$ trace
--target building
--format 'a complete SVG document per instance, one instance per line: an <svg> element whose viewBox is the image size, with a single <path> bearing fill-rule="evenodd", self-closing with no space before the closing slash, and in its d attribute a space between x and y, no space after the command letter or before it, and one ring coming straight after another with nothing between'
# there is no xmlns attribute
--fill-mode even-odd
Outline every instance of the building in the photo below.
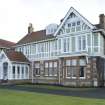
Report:
<svg viewBox="0 0 105 105"><path fill-rule="evenodd" d="M23 53L25 56L30 62L30 71L29 69L30 78L28 79L32 80L32 83L40 83L55 84L67 86L104 86L105 76L105 24L105 17L102 13L99 17L99 24L92 24L84 17L77 11L72 7L71 7L67 13L61 21L59 25L55 24L51 24L47 26L44 30L33 32L33 28L32 24L29 25L28 30L28 34L21 39L16 45L15 47L15 51ZM16 65L16 69L14 69L14 67L11 69L13 77L12 79L15 80L15 79L19 80L21 78L17 78L17 74L16 73L18 72L18 75L21 75L22 66L18 66L20 67L19 72Z"/></svg>
<svg viewBox="0 0 105 105"><path fill-rule="evenodd" d="M2 82L2 80L4 80L7 79L7 76L4 76L7 75L7 70L5 71L5 70L3 70L2 61L6 61L4 62L4 66L6 64L7 60L6 58L7 56L3 53L8 51L13 51L14 50L14 47L13 47L15 44L14 42L10 42L11 41L3 40L3 39L0 39L0 82ZM8 76L9 76L9 73L8 73ZM7 64L8 65L8 64ZM4 68L5 68L5 67ZM3 71L4 71L4 72Z"/></svg>
<svg viewBox="0 0 105 105"><path fill-rule="evenodd" d="M0 53L3 49L5 51L9 50L14 48L12 46L16 45L14 44L16 43L12 42L6 40L0 39Z"/></svg>
<svg viewBox="0 0 105 105"><path fill-rule="evenodd" d="M30 63L29 60L22 54L24 53L8 50L10 51L2 51L0 54L0 82L2 83L6 82L4 83L18 83L22 82L21 83L26 81L27 83L29 80L29 69L30 65L29 67Z"/></svg>

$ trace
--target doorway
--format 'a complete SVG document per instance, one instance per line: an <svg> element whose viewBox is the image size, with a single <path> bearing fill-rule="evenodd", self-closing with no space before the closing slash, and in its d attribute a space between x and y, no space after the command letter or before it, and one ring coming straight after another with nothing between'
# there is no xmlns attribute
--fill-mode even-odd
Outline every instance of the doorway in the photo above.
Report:
<svg viewBox="0 0 105 105"><path fill-rule="evenodd" d="M9 63L5 62L3 64L3 80L7 81L8 77L8 64Z"/></svg>

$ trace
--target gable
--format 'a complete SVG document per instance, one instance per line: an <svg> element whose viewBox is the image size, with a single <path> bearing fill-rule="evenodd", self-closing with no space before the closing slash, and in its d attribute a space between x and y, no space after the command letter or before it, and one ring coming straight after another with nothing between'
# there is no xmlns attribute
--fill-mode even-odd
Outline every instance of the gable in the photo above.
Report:
<svg viewBox="0 0 105 105"><path fill-rule="evenodd" d="M56 35L54 36L62 34L66 33L70 33L83 31L91 29L92 29L96 28L86 19L72 7L71 7L67 14L66 15L62 20L62 21L54 35Z"/></svg>
<svg viewBox="0 0 105 105"><path fill-rule="evenodd" d="M5 61L10 61L6 55L4 51L3 50L0 54L0 62Z"/></svg>

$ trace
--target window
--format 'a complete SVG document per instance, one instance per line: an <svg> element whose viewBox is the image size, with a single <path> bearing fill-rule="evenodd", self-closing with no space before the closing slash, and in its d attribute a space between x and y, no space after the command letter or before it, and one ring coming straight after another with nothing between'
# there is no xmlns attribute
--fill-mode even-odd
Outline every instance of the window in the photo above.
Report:
<svg viewBox="0 0 105 105"><path fill-rule="evenodd" d="M12 69L13 78L15 79L15 66L13 66Z"/></svg>
<svg viewBox="0 0 105 105"><path fill-rule="evenodd" d="M35 76L39 76L40 74L40 63L35 63L35 67L34 70L35 70L34 74Z"/></svg>
<svg viewBox="0 0 105 105"><path fill-rule="evenodd" d="M54 62L54 66L53 75L56 76L57 76L57 62Z"/></svg>
<svg viewBox="0 0 105 105"><path fill-rule="evenodd" d="M84 77L84 67L82 65L80 68L80 77Z"/></svg>
<svg viewBox="0 0 105 105"><path fill-rule="evenodd" d="M98 46L98 34L96 32L94 35L94 46Z"/></svg>
<svg viewBox="0 0 105 105"><path fill-rule="evenodd" d="M66 72L67 76L66 74L67 77L71 77L71 73L72 75L71 70L70 66L69 65L67 68L66 66Z"/></svg>
<svg viewBox="0 0 105 105"><path fill-rule="evenodd" d="M71 23L70 24L69 22L68 27L71 27Z"/></svg>
<svg viewBox="0 0 105 105"><path fill-rule="evenodd" d="M75 67L71 66L67 66L66 69L66 76L70 78L76 78L77 74L77 67L73 66Z"/></svg>
<svg viewBox="0 0 105 105"><path fill-rule="evenodd" d="M78 48L80 52L81 50L81 36L79 36L78 39Z"/></svg>
<svg viewBox="0 0 105 105"><path fill-rule="evenodd" d="M49 75L49 69L48 71L49 65L48 67L48 62L45 62L45 66L44 75L47 76Z"/></svg>
<svg viewBox="0 0 105 105"><path fill-rule="evenodd" d="M81 49L86 50L86 37L84 36L82 36L82 44L83 48Z"/></svg>
<svg viewBox="0 0 105 105"><path fill-rule="evenodd" d="M72 27L71 30L71 32L75 32L75 27Z"/></svg>
<svg viewBox="0 0 105 105"><path fill-rule="evenodd" d="M61 39L57 40L59 41L59 51L61 48Z"/></svg>
<svg viewBox="0 0 105 105"><path fill-rule="evenodd" d="M81 27L79 26L77 27L76 28L77 33L79 31L81 31Z"/></svg>
<svg viewBox="0 0 105 105"><path fill-rule="evenodd" d="M76 26L75 21L74 23L73 21L72 26Z"/></svg>
<svg viewBox="0 0 105 105"><path fill-rule="evenodd" d="M76 66L77 63L76 59L73 59L72 62L72 66Z"/></svg>
<svg viewBox="0 0 105 105"><path fill-rule="evenodd" d="M44 44L42 42L40 45L40 51L43 52L44 52Z"/></svg>
<svg viewBox="0 0 105 105"><path fill-rule="evenodd" d="M54 50L57 50L57 41L58 40L54 41Z"/></svg>
<svg viewBox="0 0 105 105"><path fill-rule="evenodd" d="M17 67L17 73L20 74L20 67Z"/></svg>
<svg viewBox="0 0 105 105"><path fill-rule="evenodd" d="M26 79L28 79L28 67L26 67Z"/></svg>
<svg viewBox="0 0 105 105"><path fill-rule="evenodd" d="M37 44L38 52L40 52L40 43Z"/></svg>
<svg viewBox="0 0 105 105"><path fill-rule="evenodd" d="M85 77L85 67L86 63L85 59L80 59L80 65L78 68L77 64L77 60L75 59L70 59L72 60L69 59L67 60L65 60L66 76L68 78L76 79L75 78L77 77L77 73L78 74L80 78Z"/></svg>
<svg viewBox="0 0 105 105"><path fill-rule="evenodd" d="M70 39L68 38L66 38L67 49L66 49L68 53L70 49L69 50Z"/></svg>
<svg viewBox="0 0 105 105"><path fill-rule="evenodd" d="M89 33L87 36L87 42L88 46L91 46L91 35Z"/></svg>
<svg viewBox="0 0 105 105"><path fill-rule="evenodd" d="M98 33L94 33L93 35L94 41L94 52L98 52Z"/></svg>
<svg viewBox="0 0 105 105"><path fill-rule="evenodd" d="M80 25L80 21L77 21L77 25Z"/></svg>
<svg viewBox="0 0 105 105"><path fill-rule="evenodd" d="M73 13L73 12L70 14L70 18L73 18L77 16Z"/></svg>
<svg viewBox="0 0 105 105"><path fill-rule="evenodd" d="M84 77L85 76L84 73L85 68L86 64L86 60L84 59L80 59L79 61L80 67L80 71L79 69L80 73L80 77Z"/></svg>
<svg viewBox="0 0 105 105"><path fill-rule="evenodd" d="M71 42L72 46L71 44L72 47L71 48L72 52L74 52L76 48L75 39L75 37L71 37Z"/></svg>
<svg viewBox="0 0 105 105"><path fill-rule="evenodd" d="M18 65L17 70L17 77L19 80L20 71L20 67Z"/></svg>
<svg viewBox="0 0 105 105"><path fill-rule="evenodd" d="M13 72L11 73L15 74L15 66L13 66Z"/></svg>
<svg viewBox="0 0 105 105"><path fill-rule="evenodd" d="M86 60L84 59L80 59L79 63L80 61L80 66L85 66L86 64Z"/></svg>
<svg viewBox="0 0 105 105"><path fill-rule="evenodd" d="M66 60L66 66L70 66L71 64L71 60Z"/></svg>
<svg viewBox="0 0 105 105"><path fill-rule="evenodd" d="M70 39L69 38L65 38L63 39L64 45L64 52L69 52L69 47Z"/></svg>
<svg viewBox="0 0 105 105"><path fill-rule="evenodd" d="M45 76L57 76L57 61L48 61L50 62L45 62L45 68L44 72Z"/></svg>
<svg viewBox="0 0 105 105"><path fill-rule="evenodd" d="M24 74L24 67L22 67L22 74Z"/></svg>
<svg viewBox="0 0 105 105"><path fill-rule="evenodd" d="M24 67L22 67L22 73L21 78L24 78Z"/></svg>
<svg viewBox="0 0 105 105"><path fill-rule="evenodd" d="M64 52L66 52L66 39L63 40L64 44Z"/></svg>
<svg viewBox="0 0 105 105"><path fill-rule="evenodd" d="M51 62L49 62L49 76L52 76L53 74L53 63Z"/></svg>
<svg viewBox="0 0 105 105"><path fill-rule="evenodd" d="M77 67L71 67L71 70L72 78L75 78L77 75Z"/></svg>
<svg viewBox="0 0 105 105"><path fill-rule="evenodd" d="M67 27L66 32L69 33L70 31L69 27L68 29Z"/></svg>
<svg viewBox="0 0 105 105"><path fill-rule="evenodd" d="M79 51L84 50L86 50L86 36L78 36L78 49Z"/></svg>
<svg viewBox="0 0 105 105"><path fill-rule="evenodd" d="M76 75L77 71L77 66L76 68L77 63L76 59L71 59L73 60L68 59L67 61L66 59L66 66L65 64L66 68L66 76L69 78L75 78L77 74Z"/></svg>
<svg viewBox="0 0 105 105"><path fill-rule="evenodd" d="M21 52L21 48L19 48L19 52Z"/></svg>

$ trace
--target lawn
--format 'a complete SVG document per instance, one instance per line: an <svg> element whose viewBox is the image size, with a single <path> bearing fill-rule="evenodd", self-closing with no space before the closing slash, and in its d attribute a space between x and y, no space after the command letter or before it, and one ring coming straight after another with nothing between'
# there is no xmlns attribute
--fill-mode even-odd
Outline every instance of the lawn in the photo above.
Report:
<svg viewBox="0 0 105 105"><path fill-rule="evenodd" d="M48 94L44 94L32 92L19 91L13 90L4 89L0 89L0 105L105 105L105 101L104 99L100 99L84 98L75 97L67 96L54 95Z"/></svg>
<svg viewBox="0 0 105 105"><path fill-rule="evenodd" d="M48 85L40 84L42 85L38 84L26 84L22 85L17 85L20 86L27 87L31 88L29 87L36 88L43 88L53 90L69 90L80 91L78 90L82 91L80 90L85 91L89 90L88 91L90 90L94 90L94 88L89 87L91 88L87 87L89 88L85 88L81 87L83 88L78 88L68 87L64 86L66 87L62 86L60 86L54 85L56 86L52 85Z"/></svg>

